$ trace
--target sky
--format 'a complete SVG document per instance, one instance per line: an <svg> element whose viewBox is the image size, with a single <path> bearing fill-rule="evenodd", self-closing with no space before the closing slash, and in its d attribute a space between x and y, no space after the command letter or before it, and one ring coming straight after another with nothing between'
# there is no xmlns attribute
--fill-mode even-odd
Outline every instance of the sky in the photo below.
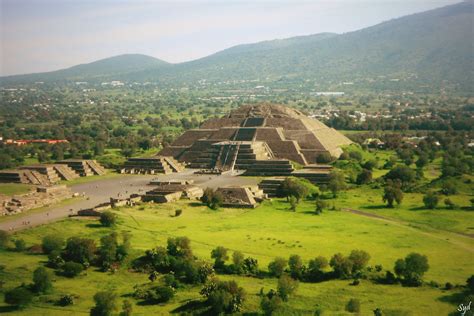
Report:
<svg viewBox="0 0 474 316"><path fill-rule="evenodd" d="M319 0L307 1L275 0L271 1L257 0L250 1L224 0L163 1L139 0L0 0L0 76L57 70L121 54L134 53L149 55L169 62L176 63L201 58L226 48L239 44L325 32L343 33L357 30L391 19L456 3L461 0Z"/></svg>

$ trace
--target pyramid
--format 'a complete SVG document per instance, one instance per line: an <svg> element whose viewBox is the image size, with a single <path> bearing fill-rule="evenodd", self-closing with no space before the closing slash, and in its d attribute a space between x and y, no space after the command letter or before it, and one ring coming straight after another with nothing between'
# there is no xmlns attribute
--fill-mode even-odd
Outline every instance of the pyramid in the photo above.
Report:
<svg viewBox="0 0 474 316"><path fill-rule="evenodd" d="M240 169L269 170L263 174L269 175L278 174L270 170L281 170L288 169L288 173L294 171L287 168L290 161L298 163L304 166L315 164L318 156L324 153L328 153L335 158L339 157L342 152L341 146L351 144L349 139L334 129L329 127L317 120L310 118L299 111L282 105L264 104L242 106L221 118L213 118L204 122L199 129L188 130L184 133L169 146L163 149L159 154L166 156L172 156L179 161L189 163L191 167L200 168Z"/></svg>

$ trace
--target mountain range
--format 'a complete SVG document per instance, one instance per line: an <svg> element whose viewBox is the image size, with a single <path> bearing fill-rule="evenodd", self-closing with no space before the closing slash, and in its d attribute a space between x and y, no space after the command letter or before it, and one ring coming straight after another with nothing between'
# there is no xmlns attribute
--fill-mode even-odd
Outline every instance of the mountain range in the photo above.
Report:
<svg viewBox="0 0 474 316"><path fill-rule="evenodd" d="M149 81L173 84L191 83L200 80L215 81L264 79L268 81L285 79L348 80L378 76L396 77L401 76L414 76L424 81L437 83L448 82L470 90L474 85L474 26L474 2L470 0L452 5L387 21L374 26L343 34L325 33L235 46L197 60L175 64L171 64L153 57L136 54L121 55L52 72L4 77L0 78L0 84L23 83L38 81L52 82L67 81L99 81L110 80Z"/></svg>

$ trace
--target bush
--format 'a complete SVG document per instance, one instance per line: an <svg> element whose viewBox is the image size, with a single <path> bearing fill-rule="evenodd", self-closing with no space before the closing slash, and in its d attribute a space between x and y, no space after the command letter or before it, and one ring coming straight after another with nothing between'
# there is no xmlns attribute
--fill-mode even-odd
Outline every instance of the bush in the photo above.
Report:
<svg viewBox="0 0 474 316"><path fill-rule="evenodd" d="M473 294L474 292L474 275L471 275L467 280L466 282L468 290L469 289Z"/></svg>
<svg viewBox="0 0 474 316"><path fill-rule="evenodd" d="M279 278L278 282L278 286L277 290L278 294L283 301L288 301L288 300L291 295L295 293L298 287L298 281L295 280L289 276L285 274L284 274Z"/></svg>
<svg viewBox="0 0 474 316"><path fill-rule="evenodd" d="M241 286L240 288L235 281L220 281L216 279L213 279L205 285L203 289L199 293L208 299L206 302L210 307L210 313L213 315L218 315L222 313L235 313L240 311L242 307L243 303L245 299L245 292Z"/></svg>
<svg viewBox="0 0 474 316"><path fill-rule="evenodd" d="M210 188L206 188L203 195L200 200L211 209L216 210L219 208L223 201L223 197L221 193L213 190Z"/></svg>
<svg viewBox="0 0 474 316"><path fill-rule="evenodd" d="M404 259L398 259L395 263L394 271L399 277L403 277L405 284L411 286L418 286L422 284L421 279L424 274L429 268L428 260L426 256L416 253L411 253Z"/></svg>
<svg viewBox="0 0 474 316"><path fill-rule="evenodd" d="M454 285L449 282L448 281L445 285L445 289L448 290L449 290L453 289Z"/></svg>
<svg viewBox="0 0 474 316"><path fill-rule="evenodd" d="M168 286L159 286L149 291L148 298L149 301L157 303L163 303L167 302L173 298L174 296L174 289Z"/></svg>
<svg viewBox="0 0 474 316"><path fill-rule="evenodd" d="M280 297L276 295L272 295L271 297L265 296L262 297L260 305L264 313L264 315L268 315L269 316L271 315L279 309L281 308L282 302L281 298Z"/></svg>
<svg viewBox="0 0 474 316"><path fill-rule="evenodd" d="M72 278L78 276L84 269L83 265L79 263L73 262L67 262L62 266L63 274L64 276Z"/></svg>
<svg viewBox="0 0 474 316"><path fill-rule="evenodd" d="M182 209L178 209L176 210L175 211L175 215L173 216L178 217L182 214L182 211L183 213Z"/></svg>
<svg viewBox="0 0 474 316"><path fill-rule="evenodd" d="M370 255L366 252L362 250L352 250L348 258L352 263L352 273L355 273L360 271L365 268L368 263L370 259Z"/></svg>
<svg viewBox="0 0 474 316"><path fill-rule="evenodd" d="M227 250L225 247L219 246L211 251L211 258L215 259L214 268L217 269L222 269L225 267L225 263L229 258L227 254Z"/></svg>
<svg viewBox="0 0 474 316"><path fill-rule="evenodd" d="M362 154L360 152L356 151L353 151L349 152L349 155L350 159L358 161L361 161L362 159Z"/></svg>
<svg viewBox="0 0 474 316"><path fill-rule="evenodd" d="M9 233L3 230L0 230L0 248L2 249L6 249L8 246L9 240L10 242L10 237Z"/></svg>
<svg viewBox="0 0 474 316"><path fill-rule="evenodd" d="M94 295L93 299L94 299L96 305L91 309L91 316L108 316L112 315L115 310L117 309L116 302L117 297L115 293L108 291L98 292Z"/></svg>
<svg viewBox="0 0 474 316"><path fill-rule="evenodd" d="M120 316L130 316L132 315L133 307L132 303L129 302L131 301L125 300L123 302L122 309L122 313L121 311Z"/></svg>
<svg viewBox="0 0 474 316"><path fill-rule="evenodd" d="M371 171L367 169L363 169L357 176L356 183L360 185L370 183L372 180L372 173Z"/></svg>
<svg viewBox="0 0 474 316"><path fill-rule="evenodd" d="M110 211L106 211L101 213L99 221L103 226L108 227L114 226L116 224L117 216L113 213Z"/></svg>
<svg viewBox="0 0 474 316"><path fill-rule="evenodd" d="M268 268L269 272L272 276L279 277L282 275L288 263L286 259L279 257L278 257L273 260L273 261L269 263Z"/></svg>
<svg viewBox="0 0 474 316"><path fill-rule="evenodd" d="M47 254L49 254L54 251L59 251L63 248L64 244L64 240L61 236L57 235L48 235L43 238L42 243L42 247L43 251Z"/></svg>
<svg viewBox="0 0 474 316"><path fill-rule="evenodd" d="M43 267L39 267L34 271L33 276L33 288L36 292L41 293L46 293L50 292L53 286L52 287L51 275L49 271L47 269Z"/></svg>
<svg viewBox="0 0 474 316"><path fill-rule="evenodd" d="M319 256L309 261L308 268L306 272L306 278L310 281L314 282L321 281L323 280L324 274L323 269L324 269L328 266L328 262L326 258Z"/></svg>
<svg viewBox="0 0 474 316"><path fill-rule="evenodd" d="M457 206L448 198L447 197L444 201L444 203L446 207L446 208L451 210L455 208Z"/></svg>
<svg viewBox="0 0 474 316"><path fill-rule="evenodd" d="M59 299L58 304L61 306L66 306L73 305L74 303L74 299L73 295L64 295Z"/></svg>
<svg viewBox="0 0 474 316"><path fill-rule="evenodd" d="M33 299L33 294L27 289L23 287L17 287L17 288L7 291L4 295L4 299L5 303L16 306L20 308L23 308L30 304Z"/></svg>
<svg viewBox="0 0 474 316"><path fill-rule="evenodd" d="M354 313L359 313L360 311L360 301L357 299L354 298L350 299L346 306L346 310L349 312Z"/></svg>
<svg viewBox="0 0 474 316"><path fill-rule="evenodd" d="M329 153L325 152L320 154L316 157L316 162L319 163L329 163L334 159Z"/></svg>
<svg viewBox="0 0 474 316"><path fill-rule="evenodd" d="M63 266L65 262L64 261L61 256L61 255L60 251L55 250L48 255L48 260L47 265L52 268L59 268Z"/></svg>
<svg viewBox="0 0 474 316"><path fill-rule="evenodd" d="M339 278L346 278L350 277L353 267L353 262L346 257L339 253L337 253L331 258L330 262L330 266L333 268L335 276Z"/></svg>
<svg viewBox="0 0 474 316"><path fill-rule="evenodd" d="M439 201L438 196L433 192L428 192L423 198L423 202L426 208L430 209L434 209L437 205Z"/></svg>
<svg viewBox="0 0 474 316"><path fill-rule="evenodd" d="M14 243L15 245L15 251L21 252L25 250L26 248L26 242L22 239L16 239Z"/></svg>

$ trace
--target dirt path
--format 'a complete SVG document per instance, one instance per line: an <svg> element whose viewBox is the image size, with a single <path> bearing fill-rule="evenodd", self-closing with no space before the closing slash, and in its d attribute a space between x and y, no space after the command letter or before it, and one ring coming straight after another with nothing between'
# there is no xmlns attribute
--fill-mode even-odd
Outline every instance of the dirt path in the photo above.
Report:
<svg viewBox="0 0 474 316"><path fill-rule="evenodd" d="M419 228L412 226L411 223L399 220L393 219L370 213L364 212L359 210L347 208L343 208L342 210L354 214L390 223L397 226L412 230L427 236L441 240L445 241L458 246L470 252L474 252L474 245L455 239L446 238L446 234L450 235L454 235L454 237L459 237L463 238L474 239L474 236L471 234L467 234L454 232L432 228L428 228L434 232L425 231Z"/></svg>

